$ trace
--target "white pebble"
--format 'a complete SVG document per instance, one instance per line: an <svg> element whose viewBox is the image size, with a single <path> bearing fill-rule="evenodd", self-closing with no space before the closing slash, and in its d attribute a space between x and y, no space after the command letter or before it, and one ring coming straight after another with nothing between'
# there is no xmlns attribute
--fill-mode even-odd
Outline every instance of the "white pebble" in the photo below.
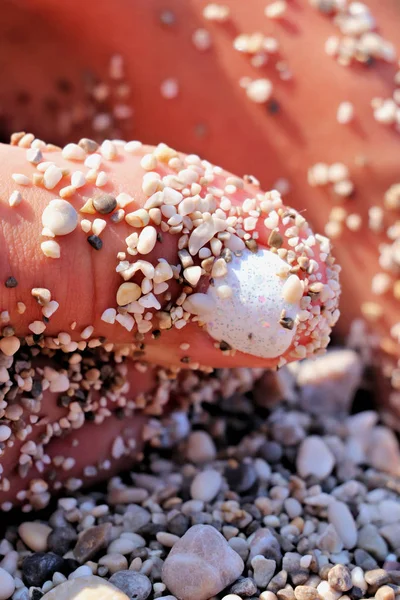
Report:
<svg viewBox="0 0 400 600"><path fill-rule="evenodd" d="M345 548L351 549L356 545L358 532L357 531L357 527L352 514L346 504L340 501L332 501L328 507L328 520L333 525Z"/></svg>
<svg viewBox="0 0 400 600"><path fill-rule="evenodd" d="M246 88L246 93L249 99L256 103L264 104L271 96L273 88L272 83L267 78L263 78L254 80L249 83Z"/></svg>
<svg viewBox="0 0 400 600"><path fill-rule="evenodd" d="M8 600L13 594L15 590L15 585L14 578L4 569L0 567L0 600Z"/></svg>
<svg viewBox="0 0 400 600"><path fill-rule="evenodd" d="M342 124L346 124L350 123L353 119L354 115L354 107L352 103L350 102L341 102L337 110L337 119L338 123Z"/></svg>
<svg viewBox="0 0 400 600"><path fill-rule="evenodd" d="M86 151L78 145L74 143L69 143L63 148L62 153L62 158L69 160L84 161L86 157Z"/></svg>
<svg viewBox="0 0 400 600"><path fill-rule="evenodd" d="M240 258L236 257L229 263L227 276L214 279L214 286L210 286L206 295L215 302L216 307L211 307L209 313L205 318L208 332L214 339L227 342L232 348L256 356L267 358L278 357L288 349L296 332L296 325L291 330L283 327L279 322L283 310L287 311L285 316L294 320L300 309L299 304L291 303L301 297L303 289L297 276L294 276L299 285L295 286L298 291L297 295L288 293L286 299L283 293L285 281L276 274L288 266L278 255L261 248L256 254L246 251ZM219 291L220 286L228 286L232 293L220 296ZM194 294L187 299L184 305L185 311L187 304L191 305Z"/></svg>
<svg viewBox="0 0 400 600"><path fill-rule="evenodd" d="M51 201L42 213L42 222L43 226L51 230L56 235L66 235L72 232L77 227L78 221L78 214L74 207L68 202L64 200L55 199Z"/></svg>
<svg viewBox="0 0 400 600"><path fill-rule="evenodd" d="M13 175L12 173L12 178L16 184L17 183L19 185L27 186L31 184L31 180L26 176L24 174L14 173Z"/></svg>
<svg viewBox="0 0 400 600"><path fill-rule="evenodd" d="M86 565L83 565L79 567L69 575L68 579L71 580L77 579L83 577L87 577L93 575L93 573L90 567Z"/></svg>
<svg viewBox="0 0 400 600"><path fill-rule="evenodd" d="M299 475L304 478L312 475L318 479L321 480L325 479L331 473L335 463L335 458L328 447L320 436L312 435L304 439L300 446L297 457L297 462L296 464Z"/></svg>
<svg viewBox="0 0 400 600"><path fill-rule="evenodd" d="M266 7L264 12L266 17L272 19L278 19L282 17L286 11L287 7L287 2L284 0L277 0L273 2Z"/></svg>
<svg viewBox="0 0 400 600"><path fill-rule="evenodd" d="M43 179L43 183L46 189L50 190L55 188L62 178L62 170L55 165L50 165L44 173Z"/></svg>
<svg viewBox="0 0 400 600"><path fill-rule="evenodd" d="M221 488L222 478L219 472L213 469L210 469L197 474L193 480L190 488L190 492L193 499L197 500L201 500L205 502L209 502L215 498Z"/></svg>
<svg viewBox="0 0 400 600"><path fill-rule="evenodd" d="M113 308L107 308L103 313L100 319L109 324L114 324L115 322L116 314L116 310Z"/></svg>
<svg viewBox="0 0 400 600"><path fill-rule="evenodd" d="M59 258L60 256L60 246L56 241L52 240L48 240L41 243L41 249L44 255L51 258Z"/></svg>
<svg viewBox="0 0 400 600"><path fill-rule="evenodd" d="M137 246L138 253L144 255L148 254L154 249L157 239L157 233L156 229L152 226L145 226L139 236Z"/></svg>
<svg viewBox="0 0 400 600"><path fill-rule="evenodd" d="M84 174L80 171L76 171L72 174L71 179L71 183L74 188L78 189L86 184L86 178Z"/></svg>
<svg viewBox="0 0 400 600"><path fill-rule="evenodd" d="M285 301L291 304L299 303L303 295L304 290L303 285L301 281L297 275L293 274L288 277L283 286L282 292L282 296Z"/></svg>
<svg viewBox="0 0 400 600"><path fill-rule="evenodd" d="M17 206L21 203L22 199L22 196L20 192L16 190L13 192L12 192L9 198L9 205L12 207Z"/></svg>
<svg viewBox="0 0 400 600"><path fill-rule="evenodd" d="M3 442L9 439L11 435L12 432L10 428L6 425L0 425L0 442Z"/></svg>

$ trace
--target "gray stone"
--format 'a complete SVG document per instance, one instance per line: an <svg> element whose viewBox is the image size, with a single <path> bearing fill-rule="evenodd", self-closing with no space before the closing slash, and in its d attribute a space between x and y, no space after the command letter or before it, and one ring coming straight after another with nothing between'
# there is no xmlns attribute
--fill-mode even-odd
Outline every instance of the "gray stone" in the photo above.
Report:
<svg viewBox="0 0 400 600"><path fill-rule="evenodd" d="M317 547L321 550L325 552L332 553L336 553L340 552L343 548L343 544L336 531L333 525L329 524L324 531L317 540Z"/></svg>
<svg viewBox="0 0 400 600"><path fill-rule="evenodd" d="M229 545L223 536L212 526L204 525L197 525L190 528L180 540L173 547L164 563L162 574L162 580L170 591L180 600L206 600L220 592L226 587L232 584L243 573L244 563L240 557Z"/></svg>
<svg viewBox="0 0 400 600"><path fill-rule="evenodd" d="M261 528L256 531L250 542L250 554L249 558L251 561L254 556L260 555L273 560L280 564L282 557L280 545L278 541L268 528Z"/></svg>
<svg viewBox="0 0 400 600"><path fill-rule="evenodd" d="M275 572L276 568L276 560L268 559L260 555L256 555L251 561L251 565L253 569L254 573L254 580L259 588L263 589L267 587Z"/></svg>
<svg viewBox="0 0 400 600"><path fill-rule="evenodd" d="M125 512L123 516L123 523L124 531L127 531L135 533L143 526L150 522L151 518L150 514L147 510L140 506L136 504L130 504Z"/></svg>
<svg viewBox="0 0 400 600"><path fill-rule="evenodd" d="M255 595L257 591L257 587L254 580L249 577L245 577L247 578L242 578L232 586L229 590L231 594L235 594L241 597L249 597Z"/></svg>
<svg viewBox="0 0 400 600"><path fill-rule="evenodd" d="M394 523L389 525L386 525L380 529L380 533L390 545L393 550L397 550L400 549L400 523Z"/></svg>
<svg viewBox="0 0 400 600"><path fill-rule="evenodd" d="M128 596L132 600L146 600L152 591L152 586L148 577L132 570L124 570L116 573L110 578L109 582L114 585Z"/></svg>
<svg viewBox="0 0 400 600"><path fill-rule="evenodd" d="M388 547L385 541L379 533L376 527L371 524L367 524L359 531L358 538L358 546L363 549L370 553L374 557L381 561L385 559L388 553Z"/></svg>

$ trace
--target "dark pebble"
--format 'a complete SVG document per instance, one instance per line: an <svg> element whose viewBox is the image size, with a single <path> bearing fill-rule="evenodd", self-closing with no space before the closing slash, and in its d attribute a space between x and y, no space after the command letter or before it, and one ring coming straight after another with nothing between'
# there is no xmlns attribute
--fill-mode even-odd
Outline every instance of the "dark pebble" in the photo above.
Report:
<svg viewBox="0 0 400 600"><path fill-rule="evenodd" d="M139 529L137 531L138 534L145 537L148 536L148 537L155 536L159 532L164 530L165 528L161 525L154 523L150 522L145 525Z"/></svg>
<svg viewBox="0 0 400 600"><path fill-rule="evenodd" d="M51 532L47 540L48 551L49 550L59 555L63 555L69 551L73 543L77 538L77 534L74 528L70 526L63 526L65 527L56 528Z"/></svg>
<svg viewBox="0 0 400 600"><path fill-rule="evenodd" d="M236 468L227 467L225 470L225 476L229 485L230 489L235 491L239 493L244 493L251 489L257 480L257 475L255 470L253 466L249 464L244 463L240 463Z"/></svg>
<svg viewBox="0 0 400 600"><path fill-rule="evenodd" d="M91 235L87 237L87 240L92 247L96 250L101 250L103 245L103 243L100 237L96 235Z"/></svg>
<svg viewBox="0 0 400 600"><path fill-rule="evenodd" d="M235 594L244 597L249 597L257 593L257 587L253 579L249 577L240 579L231 587L229 591L231 594Z"/></svg>
<svg viewBox="0 0 400 600"><path fill-rule="evenodd" d="M117 203L116 198L110 194L102 194L94 198L93 199L93 205L97 212L101 214L108 214L112 212L116 209Z"/></svg>
<svg viewBox="0 0 400 600"><path fill-rule="evenodd" d="M146 600L152 591L152 586L148 577L132 570L124 570L116 573L110 578L109 582L126 594L131 600Z"/></svg>
<svg viewBox="0 0 400 600"><path fill-rule="evenodd" d="M399 585L400 585L400 570L390 570L389 573L390 579L392 584Z"/></svg>
<svg viewBox="0 0 400 600"><path fill-rule="evenodd" d="M329 584L333 589L337 591L344 592L349 591L352 587L352 582L350 570L344 565L338 564L331 568L328 574L328 580Z"/></svg>
<svg viewBox="0 0 400 600"><path fill-rule="evenodd" d="M364 592L361 588L354 586L351 590L348 595L354 600L359 600L364 597Z"/></svg>
<svg viewBox="0 0 400 600"><path fill-rule="evenodd" d="M30 596L31 600L41 600L41 599L44 595L44 594L41 590L37 589L32 589L30 592Z"/></svg>
<svg viewBox="0 0 400 600"><path fill-rule="evenodd" d="M292 552L288 552L283 556L282 565L283 569L287 571L292 582L295 586L304 584L307 580L309 576L309 572L308 569L301 568L300 563L301 556L299 554Z"/></svg>
<svg viewBox="0 0 400 600"><path fill-rule="evenodd" d="M65 570L65 562L63 558L53 553L38 552L31 555L24 559L22 566L22 574L24 583L28 586L41 587L45 581L52 578L53 574L57 571L62 572Z"/></svg>
<svg viewBox="0 0 400 600"><path fill-rule="evenodd" d="M15 277L11 276L7 278L7 279L5 282L5 287L8 288L14 288L18 286L18 282Z"/></svg>
<svg viewBox="0 0 400 600"><path fill-rule="evenodd" d="M282 449L280 445L276 442L272 441L266 441L261 447L258 452L259 456L265 460L269 463L274 463L279 462L282 456Z"/></svg>
<svg viewBox="0 0 400 600"><path fill-rule="evenodd" d="M180 537L184 535L189 528L190 524L188 517L182 513L180 513L175 515L172 519L168 521L167 528L169 532L174 534Z"/></svg>
<svg viewBox="0 0 400 600"><path fill-rule="evenodd" d="M73 551L76 560L81 564L95 557L97 553L108 545L112 526L109 522L101 525L91 527L87 529L81 534Z"/></svg>

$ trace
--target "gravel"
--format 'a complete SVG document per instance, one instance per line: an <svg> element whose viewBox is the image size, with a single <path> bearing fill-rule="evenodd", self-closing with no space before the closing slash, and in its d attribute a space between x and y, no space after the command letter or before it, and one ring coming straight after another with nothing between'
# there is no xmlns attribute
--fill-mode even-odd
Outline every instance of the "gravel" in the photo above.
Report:
<svg viewBox="0 0 400 600"><path fill-rule="evenodd" d="M34 513L18 526L10 523L0 541L0 600L46 600L71 600L71 590L102 583L106 600L118 592L117 600L172 600L248 598L252 600L352 600L368 599L395 600L400 591L400 513L399 448L390 429L379 423L378 415L371 409L352 415L346 399L347 413L322 409L329 400L324 392L332 387L329 370L319 375L314 386L311 366L307 373L307 394L318 393L319 411L305 409L295 370L284 368L274 374L248 370L219 371L210 378L191 372L186 383L187 395L197 393L197 409L189 419L184 410L159 422L159 441L135 469L93 490L72 492L62 498L38 520ZM340 363L341 382L345 381L344 364L353 370L355 361L346 356ZM217 402L212 401L212 390L218 389ZM349 385L354 386L354 373L349 376ZM324 389L324 376L330 384Z"/></svg>

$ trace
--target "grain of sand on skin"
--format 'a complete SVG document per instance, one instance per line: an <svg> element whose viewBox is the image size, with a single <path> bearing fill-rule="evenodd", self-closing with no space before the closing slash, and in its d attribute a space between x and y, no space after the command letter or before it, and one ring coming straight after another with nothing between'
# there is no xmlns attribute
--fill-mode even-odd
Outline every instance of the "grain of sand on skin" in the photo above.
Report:
<svg viewBox="0 0 400 600"><path fill-rule="evenodd" d="M351 414L353 396L363 392L363 360L350 348L310 361L285 367L276 374L247 370L218 372L219 394L215 404L209 402L213 377L193 373L192 392L199 395L198 410L190 420L185 412L159 430L164 447L176 446L168 458L154 447L146 465L131 472L129 478L114 477L107 486L95 492L73 492L58 500L57 507L40 521L33 517L8 528L0 546L3 557L0 566L1 600L25 600L42 597L46 600L72 600L78 589L84 598L90 598L89 592L96 585L106 600L157 599L206 600L211 597L226 600L257 598L261 600L329 600L371 598L395 600L400 582L399 474L400 456L398 443L390 430L379 424L375 411ZM340 411L333 390L342 397Z"/></svg>

